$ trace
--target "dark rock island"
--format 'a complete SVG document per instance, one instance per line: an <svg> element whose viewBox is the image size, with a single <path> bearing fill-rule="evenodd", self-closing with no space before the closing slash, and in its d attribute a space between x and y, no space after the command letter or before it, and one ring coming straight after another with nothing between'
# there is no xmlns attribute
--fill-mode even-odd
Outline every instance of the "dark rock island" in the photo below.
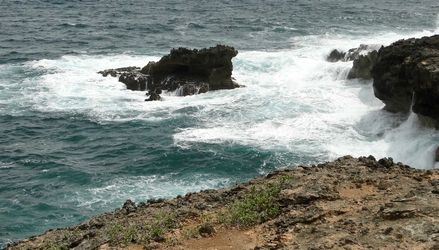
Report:
<svg viewBox="0 0 439 250"><path fill-rule="evenodd" d="M114 77L119 76L119 81L124 83L130 90L148 91L149 100L159 100L162 91L177 92L176 95L183 96L204 93L211 90L228 89L233 89L239 87L237 83L233 81L232 76L233 67L231 59L239 53L233 47L222 45L217 45L216 47L206 48L200 50L196 49L192 50L185 48L172 49L169 55L164 56L157 62L150 62L142 68L132 67L105 70L98 72L104 76L110 75Z"/></svg>

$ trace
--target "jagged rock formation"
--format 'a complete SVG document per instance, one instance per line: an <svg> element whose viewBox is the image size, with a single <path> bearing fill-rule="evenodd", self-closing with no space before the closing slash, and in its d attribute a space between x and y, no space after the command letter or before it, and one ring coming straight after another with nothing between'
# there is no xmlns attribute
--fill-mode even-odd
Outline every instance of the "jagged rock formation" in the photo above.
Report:
<svg viewBox="0 0 439 250"><path fill-rule="evenodd" d="M139 73L140 69L140 67L130 66L132 67L126 67L113 69L109 69L102 71L97 72L105 77L109 75L113 77L115 77L119 76L119 81L123 83L127 86L127 89L133 90L137 90L142 91L146 90L147 83L148 79L148 76Z"/></svg>
<svg viewBox="0 0 439 250"><path fill-rule="evenodd" d="M431 37L425 37L418 39L412 38L398 41L388 46L381 48L378 52L376 62L371 72L374 80L373 84L375 96L385 103L385 109L391 112L403 112L407 113L411 110L419 116L421 120L428 124L437 128L439 127L439 34Z"/></svg>
<svg viewBox="0 0 439 250"><path fill-rule="evenodd" d="M231 59L239 53L232 47L221 45L218 46L199 50L195 49L191 50L184 48L173 49L169 55L162 57L159 62L151 62L141 69L141 73L146 74L151 76L154 83L164 83L168 88L175 89L183 83L201 83L208 84L211 90L224 89L232 89L239 86L233 82L231 77L233 68Z"/></svg>
<svg viewBox="0 0 439 250"><path fill-rule="evenodd" d="M354 59L353 62L353 66L349 72L347 76L348 79L360 78L369 80L372 79L371 71L377 57L377 52L378 51L374 50L369 52L365 55L359 55L358 58Z"/></svg>
<svg viewBox="0 0 439 250"><path fill-rule="evenodd" d="M360 78L369 80L373 78L372 77L370 72L375 62L377 55L376 49L377 45L366 45L362 44L357 48L352 48L347 52L339 51L335 49L331 52L327 58L327 61L332 62L342 61L346 62L349 61L353 61L353 66L349 72L347 76L348 79Z"/></svg>
<svg viewBox="0 0 439 250"><path fill-rule="evenodd" d="M374 50L377 46L370 46L362 45L356 49L352 49L347 52L333 50L326 59L331 62L353 60L353 66L349 72L347 78L350 79L356 78L369 79L373 79L374 93L376 97L384 102L386 111L408 113L412 110L426 126L439 129L439 35L429 37L425 37L418 39L412 38L398 41L388 46L382 46L378 51Z"/></svg>
<svg viewBox="0 0 439 250"><path fill-rule="evenodd" d="M342 51L340 51L336 49L333 49L330 54L327 56L326 60L330 62L346 61L345 58L347 53Z"/></svg>
<svg viewBox="0 0 439 250"><path fill-rule="evenodd" d="M335 62L342 61L344 62L353 61L359 58L360 56L365 55L370 52L377 49L379 45L370 45L362 44L357 48L353 48L348 50L348 52L340 51L336 49L330 52L331 53L327 56L326 60L330 62Z"/></svg>
<svg viewBox="0 0 439 250"><path fill-rule="evenodd" d="M216 47L206 48L200 50L194 49L192 50L185 48L172 49L169 55L164 56L157 62L150 62L141 69L136 67L130 67L106 70L98 72L104 76L119 76L119 81L125 83L128 89L141 91L148 90L150 98L146 100L160 100L159 92L163 90L170 91L174 91L179 90L177 94L183 96L204 93L210 90L229 89L240 87L231 77L233 69L232 60L239 52L232 47L223 45L217 45Z"/></svg>

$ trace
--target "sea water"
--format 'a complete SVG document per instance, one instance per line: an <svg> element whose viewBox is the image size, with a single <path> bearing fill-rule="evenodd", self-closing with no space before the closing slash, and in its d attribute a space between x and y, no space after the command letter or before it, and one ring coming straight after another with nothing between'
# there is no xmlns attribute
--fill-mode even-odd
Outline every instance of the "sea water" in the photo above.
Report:
<svg viewBox="0 0 439 250"><path fill-rule="evenodd" d="M280 168L321 163L345 155L387 157L419 169L435 168L434 153L439 144L439 132L421 127L416 115L393 114L382 110L384 104L373 96L372 81L345 79L353 62L328 63L325 59L332 49L346 50L365 44L379 47L404 38L428 36L439 33L439 3L435 1L373 1L361 2L327 0L321 1L176 1L114 1L17 0L0 2L0 112L0 246L54 228L73 225L94 215L113 210L129 199L138 202L153 198L170 198L190 192L233 185ZM218 43L232 46L240 52L233 60L233 77L243 88L211 92L182 98L173 93L163 93L164 101L144 102L145 92L128 91L116 78L100 76L96 71L127 66L144 66L150 61L157 61L175 47L199 48L216 46Z"/></svg>

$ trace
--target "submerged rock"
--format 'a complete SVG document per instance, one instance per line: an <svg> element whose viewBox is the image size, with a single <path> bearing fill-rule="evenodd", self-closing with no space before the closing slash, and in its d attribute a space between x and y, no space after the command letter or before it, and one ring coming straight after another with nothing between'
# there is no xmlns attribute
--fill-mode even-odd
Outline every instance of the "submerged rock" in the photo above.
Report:
<svg viewBox="0 0 439 250"><path fill-rule="evenodd" d="M183 96L204 93L211 90L228 89L232 89L240 87L231 77L233 69L232 60L239 52L232 47L223 45L217 45L216 47L206 48L200 50L196 49L192 50L185 48L172 49L169 55L164 56L157 62L150 62L141 69L137 67L130 67L106 70L98 72L104 76L110 75L114 77L119 76L119 81L124 83L128 89L132 90L149 91L147 95L151 96L145 101L159 100L161 99L157 89L175 92L178 95Z"/></svg>
<svg viewBox="0 0 439 250"><path fill-rule="evenodd" d="M388 46L381 48L378 52L376 62L371 71L374 82L373 84L375 96L385 103L385 109L391 112L403 112L407 113L411 110L418 115L420 119L430 126L439 127L439 34L431 37L425 37L418 39L412 38L398 41Z"/></svg>

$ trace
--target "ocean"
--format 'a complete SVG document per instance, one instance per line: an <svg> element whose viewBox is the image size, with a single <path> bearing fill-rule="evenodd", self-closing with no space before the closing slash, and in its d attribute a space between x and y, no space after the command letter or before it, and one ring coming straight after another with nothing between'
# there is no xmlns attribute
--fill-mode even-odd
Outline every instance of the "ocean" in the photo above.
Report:
<svg viewBox="0 0 439 250"><path fill-rule="evenodd" d="M343 155L387 157L419 169L435 168L434 153L439 144L439 131L421 127L415 115L392 114L382 110L384 104L373 96L372 81L345 79L353 62L326 62L326 56L334 49L346 51L364 44L380 47L401 39L439 34L439 2L435 0L380 1L314 0L246 0L190 1L172 0L156 1L102 0L4 0L0 2L0 183L0 249L10 242L44 232L49 229L74 225L92 216L118 208L128 199L138 202L153 198L169 198L191 192L234 185L279 168L310 165L333 160ZM235 81L247 87L231 90L214 91L199 95L180 97L173 93L163 93L164 101L144 102L145 92L128 91L116 78L100 76L97 72L105 69L129 66L144 66L150 61L157 61L172 49L180 47L195 48L213 47L218 44L233 46L240 52L233 60Z"/></svg>

